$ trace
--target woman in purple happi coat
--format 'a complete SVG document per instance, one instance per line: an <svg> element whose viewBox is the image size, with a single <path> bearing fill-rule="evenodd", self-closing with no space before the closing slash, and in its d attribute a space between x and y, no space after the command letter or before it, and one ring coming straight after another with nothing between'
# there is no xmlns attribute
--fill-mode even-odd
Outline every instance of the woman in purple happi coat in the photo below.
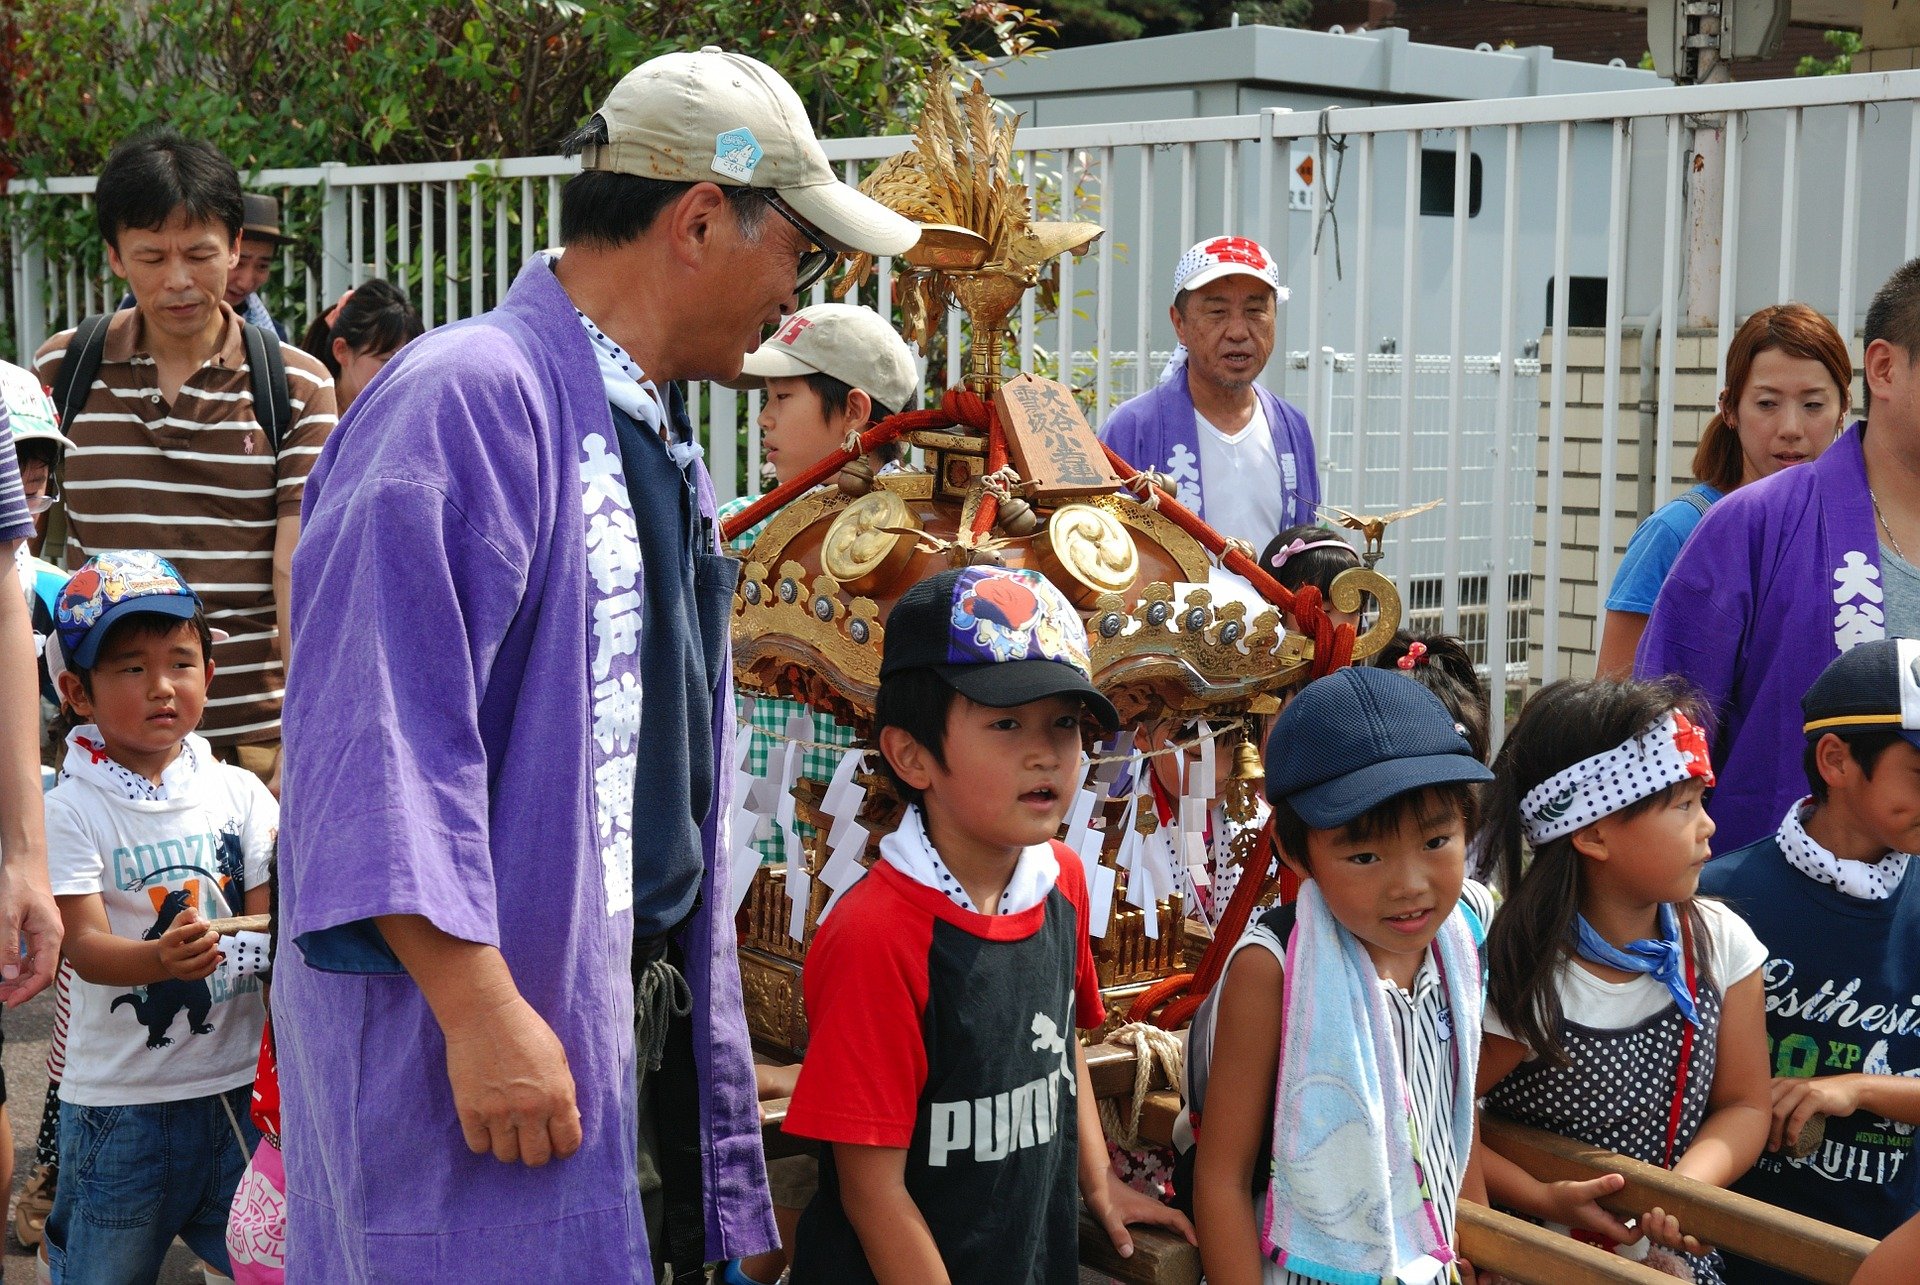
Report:
<svg viewBox="0 0 1920 1285"><path fill-rule="evenodd" d="M1719 783L1707 802L1716 823L1715 850L1729 852L1774 832L1788 808L1805 793L1801 696L1832 659L1863 640L1920 633L1920 420L1920 259L1899 268L1876 295L1865 319L1867 413L1817 459L1741 488L1713 505L1688 539L1662 588L1635 657L1636 676L1680 675L1702 689L1718 721L1711 739Z"/></svg>

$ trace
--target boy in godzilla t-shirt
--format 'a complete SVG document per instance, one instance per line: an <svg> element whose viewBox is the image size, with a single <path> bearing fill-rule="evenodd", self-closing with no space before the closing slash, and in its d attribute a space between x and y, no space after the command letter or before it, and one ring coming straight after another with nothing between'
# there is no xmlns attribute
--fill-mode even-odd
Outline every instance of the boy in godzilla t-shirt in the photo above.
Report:
<svg viewBox="0 0 1920 1285"><path fill-rule="evenodd" d="M248 1121L248 1099L264 1014L257 975L267 958L263 933L224 938L207 932L207 919L266 910L268 860L278 819L275 800L251 773L220 763L194 730L206 702L211 635L199 599L169 562L149 552L129 551L94 556L65 584L55 621L61 697L86 723L70 733L62 780L45 800L51 884L64 920L66 957L74 972L60 1120L60 1183L45 1233L53 1279L136 1280L153 1278L177 1235L204 1261L225 1272L227 1208L258 1135Z"/></svg>

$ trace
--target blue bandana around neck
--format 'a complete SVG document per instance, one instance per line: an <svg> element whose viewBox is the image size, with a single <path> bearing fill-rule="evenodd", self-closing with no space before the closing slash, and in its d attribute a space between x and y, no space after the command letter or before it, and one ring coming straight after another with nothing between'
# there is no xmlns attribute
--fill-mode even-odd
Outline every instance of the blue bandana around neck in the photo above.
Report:
<svg viewBox="0 0 1920 1285"><path fill-rule="evenodd" d="M1646 974L1663 984L1672 995L1683 1016L1697 1028L1701 1023L1686 977L1684 945L1679 931L1677 916L1671 903L1663 903L1660 908L1659 925L1662 937L1629 942L1624 948L1615 947L1599 935L1582 915L1576 915L1578 953L1591 962L1622 970Z"/></svg>

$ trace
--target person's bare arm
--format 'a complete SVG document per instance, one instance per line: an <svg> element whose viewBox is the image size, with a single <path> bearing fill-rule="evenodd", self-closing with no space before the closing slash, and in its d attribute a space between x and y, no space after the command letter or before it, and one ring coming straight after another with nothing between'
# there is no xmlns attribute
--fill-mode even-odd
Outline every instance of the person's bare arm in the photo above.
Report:
<svg viewBox="0 0 1920 1285"><path fill-rule="evenodd" d="M298 514L280 516L276 521L272 568L272 582L275 599L276 647L283 669L283 680L290 667L291 639L290 613L292 592L291 587L291 567L300 532L301 520Z"/></svg>
<svg viewBox="0 0 1920 1285"><path fill-rule="evenodd" d="M1920 1124L1920 1080L1897 1075L1853 1073L1814 1078L1782 1077L1772 1080L1772 1121L1767 1146L1771 1152L1798 1143L1802 1129L1814 1115L1843 1118L1861 1110L1869 1110L1881 1118L1907 1124Z"/></svg>
<svg viewBox="0 0 1920 1285"><path fill-rule="evenodd" d="M1120 1257L1131 1257L1135 1246L1127 1229L1130 1224L1159 1225L1177 1232L1191 1243L1197 1243L1190 1221L1177 1210L1133 1189L1113 1173L1082 1044L1075 1040L1079 1185L1083 1201L1103 1226Z"/></svg>
<svg viewBox="0 0 1920 1285"><path fill-rule="evenodd" d="M172 979L195 981L211 975L220 964L219 936L205 932L205 922L192 907L183 912L163 936L151 942L113 935L100 893L65 895L57 898L66 933L66 956L79 978L90 983L108 986L145 986Z"/></svg>
<svg viewBox="0 0 1920 1285"><path fill-rule="evenodd" d="M276 649L282 667L282 681L283 685L291 669L291 566L300 531L301 520L298 513L279 517L276 522L271 577L275 599ZM268 785L276 800L281 793L282 756Z"/></svg>
<svg viewBox="0 0 1920 1285"><path fill-rule="evenodd" d="M1920 1215L1910 1219L1882 1241L1863 1263L1852 1278L1851 1285L1909 1285L1913 1278L1913 1264L1920 1255Z"/></svg>
<svg viewBox="0 0 1920 1285"><path fill-rule="evenodd" d="M906 1149L836 1143L832 1146L842 1205L858 1237L869 1267L880 1285L939 1285L951 1280L929 1227L905 1186Z"/></svg>
<svg viewBox="0 0 1920 1285"><path fill-rule="evenodd" d="M1727 990L1716 1048L1716 1068L1708 1105L1708 1115L1692 1144L1673 1166L1675 1172L1713 1186L1726 1187L1748 1171L1766 1143L1771 1120L1771 1084L1764 1014L1764 994L1761 974L1758 969Z"/></svg>
<svg viewBox="0 0 1920 1285"><path fill-rule="evenodd" d="M1673 1172L1717 1187L1726 1187L1748 1171L1765 1146L1772 1126L1771 1087L1761 974L1756 970L1727 991L1716 1048L1716 1068L1706 1118L1688 1149L1673 1165ZM1639 1227L1652 1239L1668 1248L1695 1254L1706 1252L1712 1248L1685 1232L1674 1215L1656 1206L1639 1219Z"/></svg>
<svg viewBox="0 0 1920 1285"><path fill-rule="evenodd" d="M385 940L422 992L445 1037L448 1073L461 1128L474 1153L491 1152L500 1162L521 1162L534 1167L575 1154L582 1141L581 1122L566 1052L550 1027L519 993L499 949L452 937L420 915L387 915L374 920Z"/></svg>
<svg viewBox="0 0 1920 1285"><path fill-rule="evenodd" d="M1605 615L1600 646L1597 654L1595 676L1604 679L1626 679L1633 677L1635 654L1650 617L1640 613L1608 610Z"/></svg>
<svg viewBox="0 0 1920 1285"><path fill-rule="evenodd" d="M16 583L10 580L0 596L0 1000L11 1006L24 1002L50 984L61 952L61 921L50 891L39 766L40 710L36 662L28 606ZM21 542L0 542L0 569L10 576ZM22 973L21 938L27 939L26 971Z"/></svg>
<svg viewBox="0 0 1920 1285"><path fill-rule="evenodd" d="M1281 963L1268 950L1256 948L1241 951L1222 980L1200 1142L1195 1165L1194 1215L1205 1274L1211 1285L1260 1285L1264 1263L1251 1189L1258 1149L1272 1114L1283 1020Z"/></svg>

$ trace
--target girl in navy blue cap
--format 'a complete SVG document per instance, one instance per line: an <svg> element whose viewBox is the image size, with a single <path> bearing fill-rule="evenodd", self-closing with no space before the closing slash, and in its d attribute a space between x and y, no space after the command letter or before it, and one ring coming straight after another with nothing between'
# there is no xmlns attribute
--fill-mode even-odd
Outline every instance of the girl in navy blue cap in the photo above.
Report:
<svg viewBox="0 0 1920 1285"><path fill-rule="evenodd" d="M1484 851L1498 866L1506 899L1489 935L1490 983L1479 1082L1488 1110L1724 1188L1746 1172L1768 1139L1770 1102L1762 979L1766 951L1741 918L1720 903L1694 898L1714 827L1702 801L1714 778L1696 701L1677 683L1564 680L1530 699L1496 758ZM1625 1184L1617 1174L1582 1182L1543 1183L1485 1146L1480 1149L1492 1200L1635 1258L1655 1255L1678 1268L1656 1245L1685 1253L1693 1281L1720 1282L1720 1260L1659 1207L1644 1211L1631 1228L1599 1204Z"/></svg>

